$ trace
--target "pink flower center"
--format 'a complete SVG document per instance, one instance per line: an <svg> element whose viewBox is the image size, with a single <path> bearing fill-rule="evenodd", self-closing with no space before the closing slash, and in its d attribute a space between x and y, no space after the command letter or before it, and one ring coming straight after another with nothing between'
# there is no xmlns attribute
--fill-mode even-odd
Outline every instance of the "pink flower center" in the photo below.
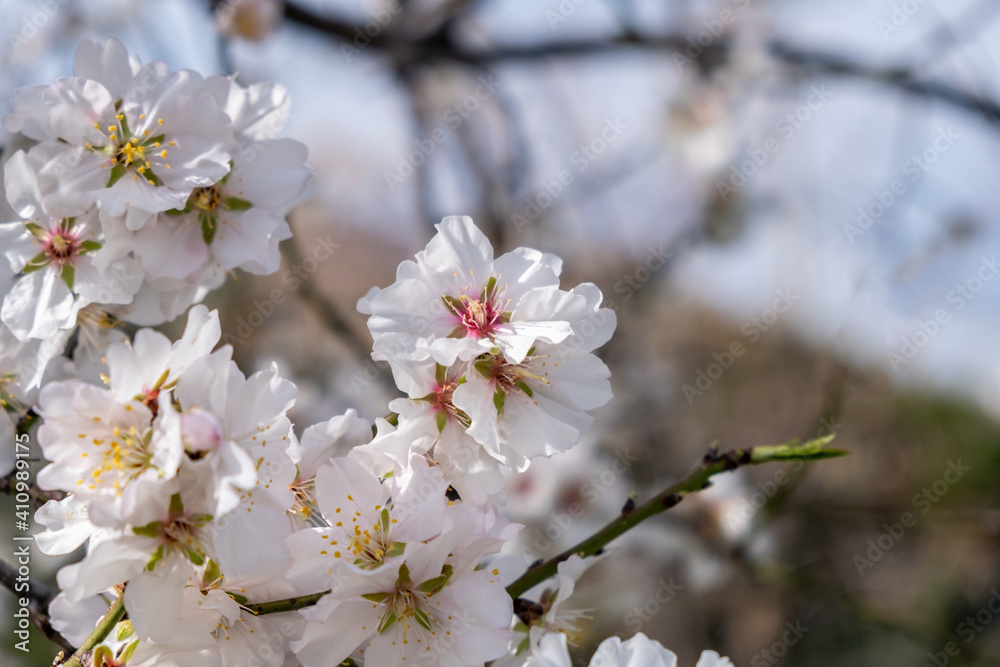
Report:
<svg viewBox="0 0 1000 667"><path fill-rule="evenodd" d="M450 336L457 337L491 338L496 331L499 325L508 321L509 315L504 309L510 305L510 299L505 299L506 284L500 285L496 277L491 277L484 288L477 294L470 284L458 290L459 296L443 296L442 300L448 310L457 320L457 326Z"/></svg>
<svg viewBox="0 0 1000 667"><path fill-rule="evenodd" d="M52 261L60 264L70 262L78 252L80 248L80 242L73 233L62 229L58 229L50 233L44 241L44 251L47 257Z"/></svg>
<svg viewBox="0 0 1000 667"><path fill-rule="evenodd" d="M439 414L443 414L449 419L455 419L466 428L471 424L470 418L453 404L453 394L458 385L457 382L446 380L437 386L429 398L435 410Z"/></svg>
<svg viewBox="0 0 1000 667"><path fill-rule="evenodd" d="M461 301L464 308L457 313L461 319L461 326L466 330L466 335L478 338L486 338L493 332L502 314L490 301L483 302L478 299L472 299L463 296Z"/></svg>

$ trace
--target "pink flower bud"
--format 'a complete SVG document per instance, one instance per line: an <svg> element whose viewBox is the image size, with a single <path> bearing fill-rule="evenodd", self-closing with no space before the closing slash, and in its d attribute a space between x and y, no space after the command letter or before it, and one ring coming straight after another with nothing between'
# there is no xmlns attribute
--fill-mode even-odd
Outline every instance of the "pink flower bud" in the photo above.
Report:
<svg viewBox="0 0 1000 667"><path fill-rule="evenodd" d="M189 451L211 451L218 447L222 439L221 423L215 415L200 409L194 408L181 416L181 432L184 445Z"/></svg>

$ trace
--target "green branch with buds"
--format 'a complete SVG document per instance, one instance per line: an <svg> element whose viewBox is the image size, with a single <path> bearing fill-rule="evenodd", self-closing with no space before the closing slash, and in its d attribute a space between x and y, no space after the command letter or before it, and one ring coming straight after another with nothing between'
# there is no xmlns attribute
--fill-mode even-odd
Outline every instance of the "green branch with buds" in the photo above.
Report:
<svg viewBox="0 0 1000 667"><path fill-rule="evenodd" d="M516 600L527 591L556 574L558 564L575 555L582 557L597 555L612 541L644 521L666 511L680 503L685 497L709 487L711 477L747 465L757 465L774 462L813 461L846 456L846 451L825 448L834 437L830 435L800 444L794 441L781 445L765 446L734 450L721 454L714 448L707 453L698 467L682 480L666 488L644 504L638 507L630 500L619 517L587 539L553 558L533 566L507 588L508 594ZM64 667L82 667L80 657L100 644L124 615L123 597L120 595L82 647L66 662ZM242 603L243 608L256 615L262 615L294 611L315 605L328 591L261 603ZM344 665L353 665L348 659Z"/></svg>
<svg viewBox="0 0 1000 667"><path fill-rule="evenodd" d="M670 486L642 505L632 508L629 502L621 516L590 537L553 558L533 566L523 575L506 588L512 599L516 599L538 584L555 575L559 564L574 555L582 557L593 556L599 553L612 541L644 521L674 507L690 494L708 488L712 476L744 466L776 462L819 460L844 456L848 452L824 448L835 436L831 435L799 444L795 441L782 445L757 447L733 450L720 455L715 448L707 453L699 467L682 480Z"/></svg>

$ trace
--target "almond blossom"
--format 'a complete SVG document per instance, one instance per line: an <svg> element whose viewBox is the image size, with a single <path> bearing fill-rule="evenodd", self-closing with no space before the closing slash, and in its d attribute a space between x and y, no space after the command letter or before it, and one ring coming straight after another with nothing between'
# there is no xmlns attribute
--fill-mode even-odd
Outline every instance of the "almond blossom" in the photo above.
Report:
<svg viewBox="0 0 1000 667"><path fill-rule="evenodd" d="M495 571L473 570L467 563L449 557L472 527L470 514L451 513L440 536L424 544L408 546L403 559L395 560L373 570L364 570L350 564L343 566L355 575L339 579L336 586L314 606L301 612L308 622L301 640L289 642L303 667L322 667L340 662L367 641L363 653L366 662L375 665L423 664L453 667L480 665L503 655L511 638L507 627L512 613L511 600L497 580ZM500 544L498 540L480 542L477 557Z"/></svg>
<svg viewBox="0 0 1000 667"><path fill-rule="evenodd" d="M458 359L466 361L497 347L513 362L520 363L537 340L558 344L572 333L569 323L545 311L543 305L549 291L558 288L561 262L553 256L522 247L494 260L492 247L469 217L446 217L437 227L438 232L413 261L404 261L397 269L396 283L380 291L373 291L359 303L359 309L371 315L368 323L374 339L373 359L419 361L429 357L448 368ZM404 380L396 376L401 389L408 392L409 388Z"/></svg>
<svg viewBox="0 0 1000 667"><path fill-rule="evenodd" d="M39 183L44 205L60 218L82 214L97 202L112 216L126 215L128 229L142 228L156 212L182 207L194 188L212 185L229 171L230 150L235 143L231 122L208 92L201 76L191 71L171 72L162 62L143 66L113 39L101 45L85 41L78 50L74 66L76 76L63 78L43 90L11 97L14 114L4 118L5 129L15 131L26 128L47 141L33 149L44 163L39 172Z"/></svg>
<svg viewBox="0 0 1000 667"><path fill-rule="evenodd" d="M624 643L617 637L610 638L601 643L589 664L592 667L676 667L677 663L676 655L642 633L638 633ZM568 653L566 635L559 633L553 633L545 636L541 641L539 651L525 663L525 667L573 667ZM732 667L732 662L713 651L704 651L698 661L696 667Z"/></svg>
<svg viewBox="0 0 1000 667"><path fill-rule="evenodd" d="M22 221L0 224L0 241L5 259L13 273L18 274L1 296L0 318L19 339L45 339L76 326L80 310L92 303L109 304L126 304L132 301L141 281L133 258L121 257L112 262L101 256L103 236L96 209L83 210L75 217L55 217L42 204L36 163L23 152L17 152L5 165L4 173L7 195L12 208L22 217Z"/></svg>
<svg viewBox="0 0 1000 667"><path fill-rule="evenodd" d="M445 516L447 483L426 465L414 467L413 474L401 479L394 476L385 484L362 465L348 458L338 458L320 467L315 476L315 493L321 515L327 525L298 531L287 539L288 546L293 555L293 564L288 573L289 579L308 591L323 591L332 586L341 572L334 572L347 563L362 569L378 568L404 554L407 544L417 544L432 539L440 533Z"/></svg>

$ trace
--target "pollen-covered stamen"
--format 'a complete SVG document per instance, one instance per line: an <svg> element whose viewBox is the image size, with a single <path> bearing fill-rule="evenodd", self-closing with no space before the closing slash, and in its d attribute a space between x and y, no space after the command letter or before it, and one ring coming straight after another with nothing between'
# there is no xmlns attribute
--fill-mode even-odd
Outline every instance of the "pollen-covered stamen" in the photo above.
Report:
<svg viewBox="0 0 1000 667"><path fill-rule="evenodd" d="M163 527L162 532L166 545L170 548L182 550L201 549L201 545L204 540L204 535L201 529L203 523L199 517L184 513L172 517Z"/></svg>
<svg viewBox="0 0 1000 667"><path fill-rule="evenodd" d="M82 327L94 329L109 329L123 326L123 323L109 313L99 304L89 304L78 312L77 320L77 324Z"/></svg>
<svg viewBox="0 0 1000 667"><path fill-rule="evenodd" d="M547 631L564 633L567 637L568 644L575 645L583 637L584 621L588 621L593 619L592 613L598 610L594 608L578 609L568 609L562 604L550 618L550 612L558 597L558 591L549 588L543 593L539 602L542 613L535 625L544 626Z"/></svg>
<svg viewBox="0 0 1000 667"><path fill-rule="evenodd" d="M408 644L412 641L419 645L426 646L440 630L441 622L436 615L432 598L447 585L453 573L451 565L445 564L440 575L416 585L411 579L407 565L403 563L399 569L399 575L392 590L361 596L370 601L383 604L383 610L377 632L385 633L397 623L402 625L402 644Z"/></svg>
<svg viewBox="0 0 1000 667"><path fill-rule="evenodd" d="M498 326L510 320L506 309L512 301L503 297L508 284L500 286L496 277L491 277L484 288L476 294L474 285L466 285L459 290L459 296L442 295L442 301L449 312L457 318L456 327L451 336L458 337L490 338L495 332Z"/></svg>
<svg viewBox="0 0 1000 667"><path fill-rule="evenodd" d="M126 114L119 112L114 117L114 123L103 127L97 121L92 126L104 137L104 145L95 147L90 142L84 146L88 150L108 156L108 161L103 165L112 169L108 186L111 186L126 173L131 173L134 180L141 178L152 185L159 185L159 180L153 170L161 168L172 169L169 160L169 148L177 145L175 141L167 141L166 135L161 133L151 136L152 132L148 127L138 132L133 132ZM145 125L146 116L143 114L133 119L139 125ZM162 118L157 120L155 127L163 128L164 122Z"/></svg>
<svg viewBox="0 0 1000 667"><path fill-rule="evenodd" d="M133 527L132 531L136 534L157 540L159 545L146 567L147 571L152 571L161 564L166 556L172 553L179 553L197 567L205 564L207 553L205 546L207 538L204 528L211 523L213 517L208 514L198 514L185 510L179 492L170 497L169 513L164 521L155 521L144 526Z"/></svg>
<svg viewBox="0 0 1000 667"><path fill-rule="evenodd" d="M466 429L471 425L471 419L466 413L455 406L453 402L453 395L460 383L456 381L446 380L435 387L435 390L430 394L428 398L434 407L438 415L445 420L454 419Z"/></svg>
<svg viewBox="0 0 1000 667"><path fill-rule="evenodd" d="M521 363L515 364L508 362L501 353L481 355L474 364L477 371L486 378L494 381L496 389L506 394L520 392L531 398L534 392L534 388L551 385L547 368L550 361L551 354L535 355L532 349Z"/></svg>
<svg viewBox="0 0 1000 667"><path fill-rule="evenodd" d="M382 505L375 505L372 512L360 507L350 494L346 497L354 506L336 507L333 516L327 517L331 522L330 531L324 534L322 538L329 541L330 548L324 553L332 553L333 557L352 559L353 564L364 569L376 568L382 565L385 559L402 554L406 544L392 541L392 526L398 521L391 517L389 508ZM374 514L375 522L369 521Z"/></svg>
<svg viewBox="0 0 1000 667"><path fill-rule="evenodd" d="M37 238L36 243L40 243L46 261L58 265L72 264L83 249L83 240L73 228L71 220L64 220L57 223L55 221L50 229L42 229L32 225L28 226Z"/></svg>
<svg viewBox="0 0 1000 667"><path fill-rule="evenodd" d="M192 207L204 211L212 211L216 209L222 200L222 191L220 185L216 184L211 186L197 188L193 191L188 200Z"/></svg>
<svg viewBox="0 0 1000 667"><path fill-rule="evenodd" d="M152 468L153 451L151 446L152 430L141 433L133 426L126 429L119 427L113 428L113 438L102 451L100 462L91 472L92 482L88 487L94 489L99 485L103 485L112 478L111 483L120 495L123 482L131 481L148 469ZM102 441L95 439L94 444L98 446L105 445Z"/></svg>
<svg viewBox="0 0 1000 667"><path fill-rule="evenodd" d="M294 501L292 507L288 510L291 514L299 516L308 521L316 515L318 506L315 490L315 477L305 480L297 479L288 486L289 490L293 493Z"/></svg>
<svg viewBox="0 0 1000 667"><path fill-rule="evenodd" d="M17 401L9 387L17 380L17 375L13 373L8 374L0 375L0 409L11 411L18 411L22 410L22 406L18 400Z"/></svg>

